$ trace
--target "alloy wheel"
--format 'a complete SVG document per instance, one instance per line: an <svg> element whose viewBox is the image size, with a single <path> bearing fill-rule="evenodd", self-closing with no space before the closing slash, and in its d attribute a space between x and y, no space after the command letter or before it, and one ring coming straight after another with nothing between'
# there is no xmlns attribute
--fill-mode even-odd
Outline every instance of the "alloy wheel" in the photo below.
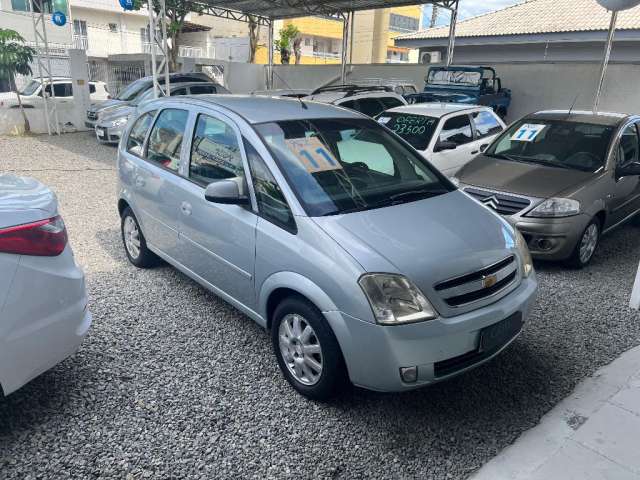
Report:
<svg viewBox="0 0 640 480"><path fill-rule="evenodd" d="M133 259L137 259L140 255L140 250L141 246L139 229L137 223L131 216L126 216L123 227L123 235L125 243L125 246L129 254Z"/></svg>
<svg viewBox="0 0 640 480"><path fill-rule="evenodd" d="M595 252L598 241L599 233L599 229L597 223L593 223L588 226L583 235L581 240L580 247L580 261L584 264L588 263L591 258Z"/></svg>
<svg viewBox="0 0 640 480"><path fill-rule="evenodd" d="M323 362L322 349L317 336L314 330L306 319L300 315L291 313L284 316L280 322L279 331L279 346L282 357L288 370L298 382L308 386L316 384L320 379L323 368Z"/></svg>

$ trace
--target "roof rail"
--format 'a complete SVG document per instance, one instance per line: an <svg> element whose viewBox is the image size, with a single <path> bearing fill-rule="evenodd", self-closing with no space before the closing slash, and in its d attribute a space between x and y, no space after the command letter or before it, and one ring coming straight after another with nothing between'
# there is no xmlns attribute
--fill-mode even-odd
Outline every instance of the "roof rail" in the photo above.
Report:
<svg viewBox="0 0 640 480"><path fill-rule="evenodd" d="M348 94L345 96L351 96L358 92L373 91L383 91L392 92L393 90L390 86L376 85L364 85L346 84L344 85L332 85L319 88L311 92L311 95L315 95L319 93L328 92L345 92Z"/></svg>

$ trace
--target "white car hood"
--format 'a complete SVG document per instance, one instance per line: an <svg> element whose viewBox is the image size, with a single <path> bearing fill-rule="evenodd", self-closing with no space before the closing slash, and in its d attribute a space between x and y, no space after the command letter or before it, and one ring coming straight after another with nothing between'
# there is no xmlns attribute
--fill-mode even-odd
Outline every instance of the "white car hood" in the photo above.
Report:
<svg viewBox="0 0 640 480"><path fill-rule="evenodd" d="M10 174L0 175L0 228L4 228L36 221L56 216L58 209L56 196L49 188L34 178L17 176Z"/></svg>

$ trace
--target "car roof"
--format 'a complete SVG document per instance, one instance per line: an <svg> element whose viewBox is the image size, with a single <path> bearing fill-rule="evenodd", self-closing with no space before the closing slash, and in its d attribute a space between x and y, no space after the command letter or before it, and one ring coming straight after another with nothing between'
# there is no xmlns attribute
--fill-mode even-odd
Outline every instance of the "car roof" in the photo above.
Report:
<svg viewBox="0 0 640 480"><path fill-rule="evenodd" d="M347 109L317 102L287 98L277 98L265 96L239 95L228 94L230 95L213 95L181 96L154 100L145 105L145 109L157 102L178 103L187 101L191 104L201 106L213 105L222 107L243 117L248 123L255 124L276 121L322 118L364 118L361 114Z"/></svg>
<svg viewBox="0 0 640 480"><path fill-rule="evenodd" d="M344 100L368 98L384 98L388 97L401 98L403 97L393 91L377 90L363 90L355 93L339 90L341 91L335 91L321 92L317 94L313 94L307 97L308 99L324 103L332 103Z"/></svg>
<svg viewBox="0 0 640 480"><path fill-rule="evenodd" d="M451 113L475 110L490 110L489 108L477 105L460 104L450 103L420 103L397 107L388 110L385 112L396 112L434 117L439 118Z"/></svg>
<svg viewBox="0 0 640 480"><path fill-rule="evenodd" d="M528 119L547 120L551 120L582 123L587 123L608 126L618 126L631 116L627 114L608 112L599 112L575 110L547 110L533 113L524 117Z"/></svg>

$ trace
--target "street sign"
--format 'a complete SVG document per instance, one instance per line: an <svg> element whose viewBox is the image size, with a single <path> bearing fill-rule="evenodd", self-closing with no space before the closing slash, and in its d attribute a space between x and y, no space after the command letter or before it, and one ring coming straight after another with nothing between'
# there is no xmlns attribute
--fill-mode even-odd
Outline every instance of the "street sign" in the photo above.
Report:
<svg viewBox="0 0 640 480"><path fill-rule="evenodd" d="M134 0L119 0L119 3L121 7L125 10L133 10L134 8Z"/></svg>
<svg viewBox="0 0 640 480"><path fill-rule="evenodd" d="M66 15L63 12L57 11L52 14L52 22L57 26L61 27L65 25L67 21Z"/></svg>

